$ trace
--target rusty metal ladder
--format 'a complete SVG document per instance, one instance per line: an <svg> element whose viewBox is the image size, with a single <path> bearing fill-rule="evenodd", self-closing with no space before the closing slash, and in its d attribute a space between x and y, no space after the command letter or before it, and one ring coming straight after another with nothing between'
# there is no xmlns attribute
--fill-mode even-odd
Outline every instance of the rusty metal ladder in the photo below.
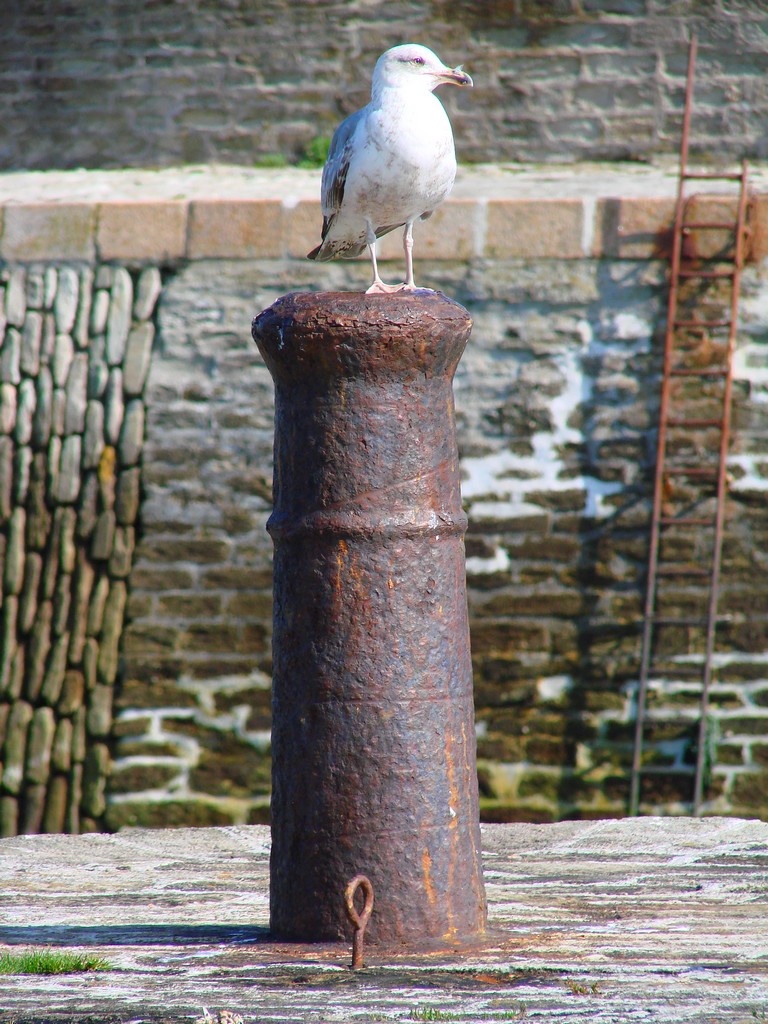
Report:
<svg viewBox="0 0 768 1024"><path fill-rule="evenodd" d="M675 674L691 674L700 681L696 758L692 800L693 814L702 814L708 753L708 712L718 620L718 598L728 476L727 469L731 415L732 365L737 325L740 280L747 238L748 183L746 161L738 172L728 173L688 171L688 151L697 42L694 36L690 45L672 251L653 500L629 804L629 815L639 814L641 778L645 772L670 772L669 768L643 765L649 685L655 677L662 682L665 670L656 667L664 658L655 649L660 628L667 626L686 632L688 647L697 645L691 639L698 630L700 651L686 654L687 663L674 668ZM736 200L736 220L692 219L686 216L693 204L688 185L704 181L732 182L738 189L737 197L726 192L721 198ZM691 617L665 615L658 611L663 581L696 577L705 597L703 614ZM702 389L717 383L721 388L721 414L714 419L674 413L675 394L683 388L687 377L700 382ZM719 432L716 458L680 462L681 432L699 430ZM685 246L694 234L726 231L733 232L727 256L705 259L690 258ZM698 545L704 535L712 535L708 565L683 563L659 557L666 546L685 550L685 534ZM730 294L720 315L701 315L701 307L707 308L706 289L711 285L729 286ZM691 365L688 355L698 342L715 336L717 359L704 365ZM681 291L692 286L704 293L697 310L695 297L681 304ZM705 502L714 485L714 513L705 515L697 511ZM684 498L675 502L675 492L682 482Z"/></svg>

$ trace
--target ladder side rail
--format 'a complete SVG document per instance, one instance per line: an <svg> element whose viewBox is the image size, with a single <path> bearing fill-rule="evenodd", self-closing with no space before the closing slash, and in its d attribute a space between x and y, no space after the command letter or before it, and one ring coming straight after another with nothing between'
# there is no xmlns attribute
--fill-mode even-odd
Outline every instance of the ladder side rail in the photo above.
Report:
<svg viewBox="0 0 768 1024"><path fill-rule="evenodd" d="M664 484L664 468L667 437L667 422L670 397L672 357L675 337L685 204L685 179L687 164L695 62L697 43L694 35L691 40L686 85L679 178L672 241L672 254L664 349L661 401L660 405L650 542L640 666L636 707L635 729L630 786L629 814L634 817L639 813L640 778L648 683L653 642L653 619L655 611L658 557Z"/></svg>
<svg viewBox="0 0 768 1024"><path fill-rule="evenodd" d="M709 697L712 678L712 661L714 652L719 594L719 585L727 487L727 459L729 447L733 382L733 358L736 338L741 274L744 265L748 187L746 160L742 165L742 172L737 214L733 278L730 307L730 323L726 354L726 374L723 397L723 417L720 441L716 499L715 532L713 548L712 574L707 612L707 626L703 682L701 697L693 809L695 816L701 815L702 811L707 739Z"/></svg>

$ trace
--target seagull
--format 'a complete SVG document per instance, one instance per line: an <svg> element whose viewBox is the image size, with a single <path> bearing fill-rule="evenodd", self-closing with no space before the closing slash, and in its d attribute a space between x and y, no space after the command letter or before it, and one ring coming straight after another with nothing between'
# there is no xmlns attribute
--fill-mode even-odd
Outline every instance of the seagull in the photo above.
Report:
<svg viewBox="0 0 768 1024"><path fill-rule="evenodd" d="M378 60L374 69L370 103L343 121L333 135L322 176L321 199L323 218L322 243L308 254L308 259L322 261L359 256L368 246L373 272L373 282L366 293L385 293L416 290L413 272L413 222L427 219L449 194L457 171L453 136L449 118L433 90L444 83L472 87L472 78L459 66L452 69L443 64L432 50L424 46L408 43L388 49ZM376 255L376 239L403 226L406 280L400 285L386 285L379 276Z"/></svg>

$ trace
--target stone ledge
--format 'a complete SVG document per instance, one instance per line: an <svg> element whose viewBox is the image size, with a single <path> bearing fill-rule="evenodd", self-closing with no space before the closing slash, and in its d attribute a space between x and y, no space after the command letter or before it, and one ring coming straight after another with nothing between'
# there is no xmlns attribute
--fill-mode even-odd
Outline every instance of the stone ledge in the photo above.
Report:
<svg viewBox="0 0 768 1024"><path fill-rule="evenodd" d="M30 262L43 260L148 262L172 264L183 260L209 258L244 259L302 258L319 240L319 171L267 170L212 166L160 170L19 172L0 175L0 260ZM417 253L432 260L508 259L659 258L667 255L677 181L676 168L629 165L572 165L565 167L494 166L461 168L452 197L429 221L417 227ZM756 260L768 256L768 166L750 169L753 183L753 232L750 256ZM382 259L400 259L402 245L398 231L381 240ZM702 195L721 194L729 183L707 183Z"/></svg>
<svg viewBox="0 0 768 1024"><path fill-rule="evenodd" d="M765 941L768 823L735 819L642 818L607 821L482 826L490 932L486 947L434 953L366 951L367 969L354 976L349 970L349 946L272 943L267 933L269 830L261 826L193 829L129 830L115 835L25 836L0 841L0 952L31 946L61 947L106 958L114 968L102 974L3 977L2 1017L22 1024L43 1021L173 1024L202 1018L204 1005L216 1020L227 1011L241 1016L244 1023L290 1021L360 1022L413 1020L416 1010L466 1022L528 1020L567 1021L571 1024L652 1020L657 1024L750 1024L768 1013L768 968Z"/></svg>

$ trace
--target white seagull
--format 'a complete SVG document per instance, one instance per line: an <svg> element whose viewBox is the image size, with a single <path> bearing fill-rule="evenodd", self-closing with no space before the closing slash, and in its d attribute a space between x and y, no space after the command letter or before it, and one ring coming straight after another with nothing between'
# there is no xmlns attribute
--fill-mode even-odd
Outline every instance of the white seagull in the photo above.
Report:
<svg viewBox="0 0 768 1024"><path fill-rule="evenodd" d="M459 67L452 69L444 65L430 48L415 44L403 44L387 50L377 61L372 80L371 103L342 122L333 136L322 176L321 197L323 218L322 243L306 257L316 261L357 257L368 246L373 268L373 281L367 293L384 293L415 290L412 253L414 221L427 219L450 192L457 172L453 136L449 118L433 90L441 84L473 86L472 78ZM402 285L385 285L378 273L375 239L403 225L406 278Z"/></svg>

